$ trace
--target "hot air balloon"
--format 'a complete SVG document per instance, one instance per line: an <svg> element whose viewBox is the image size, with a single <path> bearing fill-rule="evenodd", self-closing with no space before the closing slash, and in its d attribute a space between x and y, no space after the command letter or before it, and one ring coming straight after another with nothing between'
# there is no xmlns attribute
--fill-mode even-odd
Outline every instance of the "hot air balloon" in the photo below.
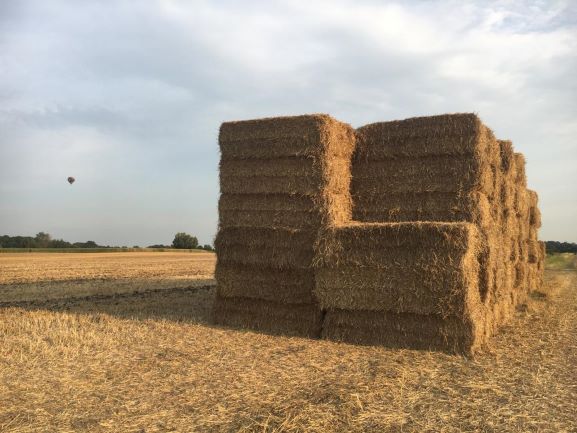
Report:
<svg viewBox="0 0 577 433"><path fill-rule="evenodd" d="M67 180L70 183L68 184L73 184L75 182L75 178L73 177L68 177Z"/></svg>

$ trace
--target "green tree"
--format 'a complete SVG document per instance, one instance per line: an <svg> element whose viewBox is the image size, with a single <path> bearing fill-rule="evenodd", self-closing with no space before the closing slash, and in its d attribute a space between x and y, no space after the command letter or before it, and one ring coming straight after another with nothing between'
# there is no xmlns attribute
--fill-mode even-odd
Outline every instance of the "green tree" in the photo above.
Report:
<svg viewBox="0 0 577 433"><path fill-rule="evenodd" d="M38 233L37 233L35 237L36 245L39 248L45 248L49 247L51 241L51 237L48 233L40 232Z"/></svg>
<svg viewBox="0 0 577 433"><path fill-rule="evenodd" d="M194 249L198 247L198 239L195 237L183 232L180 232L176 234L174 239L172 243L172 247L176 249Z"/></svg>

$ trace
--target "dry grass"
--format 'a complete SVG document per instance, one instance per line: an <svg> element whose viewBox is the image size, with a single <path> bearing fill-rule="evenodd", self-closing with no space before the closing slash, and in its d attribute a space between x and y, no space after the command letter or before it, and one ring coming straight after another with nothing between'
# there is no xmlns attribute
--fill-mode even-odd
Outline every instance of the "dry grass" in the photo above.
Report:
<svg viewBox="0 0 577 433"><path fill-rule="evenodd" d="M472 359L438 353L346 345L325 341L283 337L224 329L209 325L214 289L207 287L150 291L143 293L108 296L98 294L99 282L95 281L91 299L61 299L30 302L0 310L0 432L99 432L110 431L133 432L457 432L565 432L577 430L574 414L577 409L577 272L547 271L544 291L533 295L526 307L516 313L515 319L494 338L490 350ZM196 264L183 262L180 271L194 272ZM160 263L170 258L161 253L155 277L162 276ZM124 275L124 266L117 266L118 275ZM46 269L58 266L48 260ZM40 268L35 278L43 279Z"/></svg>
<svg viewBox="0 0 577 433"><path fill-rule="evenodd" d="M0 259L0 304L15 302L110 294L140 292L158 289L191 287L213 283L213 279L215 257L213 253L164 252L134 253L87 253L83 254L65 253L33 253L1 254Z"/></svg>

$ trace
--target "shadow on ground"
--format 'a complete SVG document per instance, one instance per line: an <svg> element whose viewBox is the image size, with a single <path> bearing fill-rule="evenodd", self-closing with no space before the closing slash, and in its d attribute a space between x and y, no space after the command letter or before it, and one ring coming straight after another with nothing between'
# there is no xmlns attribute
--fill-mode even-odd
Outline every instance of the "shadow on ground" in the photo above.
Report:
<svg viewBox="0 0 577 433"><path fill-rule="evenodd" d="M207 285L196 287L150 290L143 292L127 293L107 295L95 295L79 298L69 298L40 301L10 302L0 302L0 309L10 307L21 308L30 311L36 311L40 310L84 314L96 314L101 313L115 316L120 318L136 320L159 319L191 323L210 324L212 308L216 292L216 285Z"/></svg>

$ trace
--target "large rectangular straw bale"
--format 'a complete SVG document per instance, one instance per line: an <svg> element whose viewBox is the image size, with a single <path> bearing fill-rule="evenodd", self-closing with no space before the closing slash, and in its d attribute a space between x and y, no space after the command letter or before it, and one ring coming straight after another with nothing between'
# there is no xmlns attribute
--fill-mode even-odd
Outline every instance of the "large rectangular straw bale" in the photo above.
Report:
<svg viewBox="0 0 577 433"><path fill-rule="evenodd" d="M364 194L354 198L353 217L354 221L371 222L401 222L424 221L449 222L472 222L485 228L495 224L491 210L491 206L485 194L475 192L468 194L456 194L452 192L426 192L424 193L395 193L375 195Z"/></svg>
<svg viewBox="0 0 577 433"><path fill-rule="evenodd" d="M529 208L529 196L528 192L526 188L522 186L517 184L518 186L516 189L515 193L514 208L516 213L518 217L523 219L528 218Z"/></svg>
<svg viewBox="0 0 577 433"><path fill-rule="evenodd" d="M527 284L527 263L523 261L518 261L515 265L515 278L514 287L515 291L520 292L525 291Z"/></svg>
<svg viewBox="0 0 577 433"><path fill-rule="evenodd" d="M468 155L434 155L423 157L416 157L412 156L379 160L370 160L356 159L353 163L353 171L352 190L362 195L368 195L392 193L406 193L443 192L480 191L488 194L492 193L494 186L493 173L489 164L484 161L479 161Z"/></svg>
<svg viewBox="0 0 577 433"><path fill-rule="evenodd" d="M252 176L246 177L222 175L220 179L221 192L225 194L279 194L302 195L314 195L319 194L321 187L321 183L315 177L293 176L272 176L268 177L260 176ZM335 194L346 194L349 183L348 179L341 177L336 177L329 187L324 188L327 192Z"/></svg>
<svg viewBox="0 0 577 433"><path fill-rule="evenodd" d="M271 267L279 269L310 268L314 257L314 243L316 236L316 231L280 228L227 227L220 229L214 242L218 258L217 267L221 264L232 264Z"/></svg>
<svg viewBox="0 0 577 433"><path fill-rule="evenodd" d="M367 125L357 129L357 150L355 154L355 160L377 160L402 157L414 157L432 155L477 155L477 160L485 159L494 154L498 145L491 131L483 125L479 118L475 114L465 113L413 118L388 122L381 122Z"/></svg>
<svg viewBox="0 0 577 433"><path fill-rule="evenodd" d="M540 228L542 223L541 218L541 213L538 206L538 195L535 191L531 190L527 190L528 195L529 217L529 225L537 229Z"/></svg>
<svg viewBox="0 0 577 433"><path fill-rule="evenodd" d="M502 171L507 175L511 175L514 169L514 148L512 142L509 140L498 140L499 147L500 153L500 166Z"/></svg>
<svg viewBox="0 0 577 433"><path fill-rule="evenodd" d="M214 310L214 320L216 324L230 327L253 330L266 333L316 338L320 337L322 325L322 312L313 304L287 304L262 300L238 297L234 298L216 297Z"/></svg>
<svg viewBox="0 0 577 433"><path fill-rule="evenodd" d="M515 169L515 182L520 186L526 188L527 184L526 171L525 169L526 163L524 155L520 153L514 153Z"/></svg>
<svg viewBox="0 0 577 433"><path fill-rule="evenodd" d="M327 219L325 214L327 210L320 207L315 201L315 197L308 195L274 194L221 194L219 201L219 214L221 227L230 227L275 228L273 227L316 230ZM333 221L344 221L350 218L350 197L346 194L335 194L332 198L333 204L328 211L332 215L329 219Z"/></svg>
<svg viewBox="0 0 577 433"><path fill-rule="evenodd" d="M299 304L306 303L311 304L315 302L313 291L315 283L314 271L310 269L284 269L268 268L260 266L244 266L233 264L219 264L216 269L216 277L218 281L217 294L222 297L241 297L265 300L290 304L295 303Z"/></svg>
<svg viewBox="0 0 577 433"><path fill-rule="evenodd" d="M322 307L328 309L361 310L374 310L449 315L467 315L482 302L479 287L478 237L475 225L464 223L351 223L345 226L334 228L327 233L317 256L316 284L315 293Z"/></svg>
<svg viewBox="0 0 577 433"><path fill-rule="evenodd" d="M325 114L280 117L228 122L223 123L220 128L219 139L222 161L238 159L260 159L309 156L315 157L326 156L335 156L348 159L352 153L354 144L353 131L349 126Z"/></svg>
<svg viewBox="0 0 577 433"><path fill-rule="evenodd" d="M480 345L486 340L486 321L480 317L471 318L445 317L434 315L372 311L359 311L331 310L326 313L323 328L323 338L355 344L376 345L384 345L388 347L397 348L444 351L451 353L469 354L477 350Z"/></svg>
<svg viewBox="0 0 577 433"><path fill-rule="evenodd" d="M528 246L528 262L534 264L538 263L538 262L541 258L541 245L539 241L530 239L526 241Z"/></svg>

